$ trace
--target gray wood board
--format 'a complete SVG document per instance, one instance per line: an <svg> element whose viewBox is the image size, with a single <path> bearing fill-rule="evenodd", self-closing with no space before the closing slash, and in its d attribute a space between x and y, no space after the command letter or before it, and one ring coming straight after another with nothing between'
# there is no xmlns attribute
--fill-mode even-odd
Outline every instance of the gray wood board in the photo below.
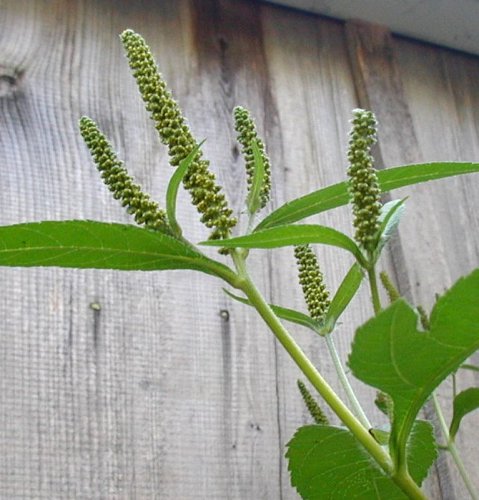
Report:
<svg viewBox="0 0 479 500"><path fill-rule="evenodd" d="M289 483L283 447L298 426L310 421L296 390L297 369L253 312L223 296L220 281L192 271L155 273L1 268L0 309L4 320L0 344L0 498L97 499L298 498ZM351 38L341 23L254 2L225 0L97 1L4 0L0 2L0 164L2 176L1 225L30 220L83 218L124 222L132 222L102 184L76 128L79 116L86 114L96 120L109 137L137 181L158 200L163 200L171 168L142 104L124 58L118 34L128 26L146 37L197 138L207 138L204 149L237 214L242 211L245 189L242 159L238 154L231 116L235 104L249 107L265 140L273 163L273 207L316 188L344 179L350 110L364 103L351 51ZM387 167L405 161L440 160L478 160L479 59L409 41L388 39L394 50L394 76L400 79L409 128L397 135L405 116L386 112L373 92L369 103L381 120L380 163ZM478 198L479 180L472 176L403 191L411 195L402 231L383 264L389 269L397 258L404 259L404 270L397 277L407 296L431 306L435 294L479 264ZM251 252L251 271L269 300L303 309L291 251ZM365 288L345 317L335 342L345 360L355 327L372 313ZM297 340L338 390L330 361L320 340L299 328L291 328ZM335 248L316 248L330 288L335 290L351 261ZM183 191L180 195L179 218L193 242L207 235ZM351 231L346 207L312 219L317 222ZM382 419L372 404L373 391L355 384L374 422ZM470 438L459 441L471 471L479 458ZM384 72L372 70L384 92L396 101ZM414 151L401 152L405 131L416 139ZM454 492L460 499L463 489L453 471ZM465 386L479 382L469 374L459 382ZM466 422L472 432L477 416L471 415ZM431 480L431 494L439 491Z"/></svg>

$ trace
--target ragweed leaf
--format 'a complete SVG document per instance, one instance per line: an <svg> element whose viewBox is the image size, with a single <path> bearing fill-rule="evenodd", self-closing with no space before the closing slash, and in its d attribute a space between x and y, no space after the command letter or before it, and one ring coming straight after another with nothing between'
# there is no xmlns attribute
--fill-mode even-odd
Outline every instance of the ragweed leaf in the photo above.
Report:
<svg viewBox="0 0 479 500"><path fill-rule="evenodd" d="M404 204L406 200L405 198L400 200L393 200L383 205L380 218L381 225L379 231L379 239L376 248L376 253L378 259L380 253L397 229L402 216L404 212Z"/></svg>
<svg viewBox="0 0 479 500"><path fill-rule="evenodd" d="M155 270L192 269L219 276L231 282L235 275L227 266L208 258L187 244L165 234L130 225L89 221L50 221L20 224L0 227L0 266L26 267L37 266L151 271Z"/></svg>
<svg viewBox="0 0 479 500"><path fill-rule="evenodd" d="M350 269L336 292L325 315L324 322L324 330L328 333L333 330L339 318L352 299L354 297L360 286L364 275L363 270L356 262Z"/></svg>
<svg viewBox="0 0 479 500"><path fill-rule="evenodd" d="M396 465L404 463L407 439L417 414L434 389L450 374L457 370L463 361L479 348L479 268L467 277L461 279L436 302L430 320L430 330L425 332L419 331L417 327L418 318L415 310L402 299L398 300L357 330L348 363L354 375L364 382L390 395L393 401L393 414L390 447Z"/></svg>
<svg viewBox="0 0 479 500"><path fill-rule="evenodd" d="M316 191L286 203L270 214L258 224L254 231L263 230L267 228L293 223L328 210L345 205L349 202L348 187L348 182L341 182ZM479 172L479 163L436 162L432 163L406 165L378 171L379 187L382 193L406 186L457 175Z"/></svg>
<svg viewBox="0 0 479 500"><path fill-rule="evenodd" d="M459 429L459 427L463 417L475 410L479 408L479 388L469 388L456 395L453 404L453 416L449 430L451 438L454 439Z"/></svg>
<svg viewBox="0 0 479 500"><path fill-rule="evenodd" d="M220 246L228 248L263 248L268 249L293 245L300 245L308 243L320 243L335 246L347 250L353 254L361 263L364 259L359 248L353 240L343 233L332 228L318 225L288 225L257 232L249 235L216 241L212 240L200 243L203 245L216 246Z"/></svg>
<svg viewBox="0 0 479 500"><path fill-rule="evenodd" d="M185 159L181 160L178 167L175 171L171 178L167 189L166 198L166 208L167 218L172 231L175 236L181 236L181 229L176 218L176 206L178 189L188 169L196 157L199 150L205 141L204 140L196 146L188 155Z"/></svg>
<svg viewBox="0 0 479 500"><path fill-rule="evenodd" d="M292 484L303 498L310 500L341 500L348 499L371 500L404 500L408 497L401 491L384 471L377 466L351 433L345 429L332 426L310 425L299 428L287 446L288 450L286 454L288 461ZM426 422L415 422L408 446L408 458L411 476L419 485L425 477L436 456L432 427Z"/></svg>
<svg viewBox="0 0 479 500"><path fill-rule="evenodd" d="M262 206L262 194L265 175L265 170L263 158L260 150L256 141L252 141L251 146L253 152L254 166L254 170L250 189L247 200L248 213L252 214L256 213Z"/></svg>

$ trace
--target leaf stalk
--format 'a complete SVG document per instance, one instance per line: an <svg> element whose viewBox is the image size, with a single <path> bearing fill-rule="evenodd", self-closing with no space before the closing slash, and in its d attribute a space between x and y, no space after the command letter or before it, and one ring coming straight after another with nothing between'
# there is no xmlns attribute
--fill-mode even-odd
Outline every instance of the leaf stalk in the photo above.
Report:
<svg viewBox="0 0 479 500"><path fill-rule="evenodd" d="M331 358L333 362L339 380L346 394L353 412L364 427L368 429L372 429L372 426L368 419L357 398L345 372L337 351L331 334L325 335L326 344Z"/></svg>
<svg viewBox="0 0 479 500"><path fill-rule="evenodd" d="M468 473L460 457L454 441L450 435L448 426L447 425L438 399L436 393L433 393L432 399L435 411L437 415L441 431L446 441L445 449L450 452L452 458L470 495L472 500L479 500L479 495L471 481Z"/></svg>

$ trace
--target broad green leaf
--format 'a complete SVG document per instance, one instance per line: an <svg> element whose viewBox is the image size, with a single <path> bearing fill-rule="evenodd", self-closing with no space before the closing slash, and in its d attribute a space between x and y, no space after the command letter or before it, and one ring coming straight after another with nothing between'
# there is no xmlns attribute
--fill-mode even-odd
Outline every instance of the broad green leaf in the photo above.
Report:
<svg viewBox="0 0 479 500"><path fill-rule="evenodd" d="M301 312L291 309L271 304L269 304L274 313L280 318L290 322L295 323L308 328L316 332L318 332L321 326L320 324L313 319L307 315ZM244 304L251 306L251 302L247 299L238 296L232 293L225 289L223 289L225 293L235 300Z"/></svg>
<svg viewBox="0 0 479 500"><path fill-rule="evenodd" d="M195 147L188 156L181 161L171 178L167 189L166 198L166 211L169 224L173 232L176 236L180 236L182 232L176 218L176 206L178 189L189 167L195 158L199 150L206 140L204 140Z"/></svg>
<svg viewBox="0 0 479 500"><path fill-rule="evenodd" d="M288 445L287 456L292 484L303 498L310 500L342 500L347 499L370 500L392 500L407 499L407 497L384 472L374 463L369 455L348 430L331 426L310 425L299 428ZM432 427L427 422L416 422L408 448L408 458L411 476L419 485L425 477L436 456Z"/></svg>
<svg viewBox="0 0 479 500"><path fill-rule="evenodd" d="M380 219L381 224L379 232L379 240L376 251L378 257L386 244L390 239L398 227L400 220L404 212L404 203L406 199L405 198L401 200L393 200L385 204L382 208Z"/></svg>
<svg viewBox="0 0 479 500"><path fill-rule="evenodd" d="M342 428L330 426L308 425L298 429L292 439L287 445L288 468L290 472L292 486L296 488L302 498L310 500L342 500L346 499L365 500L402 500L408 498L374 462L369 455L350 432Z"/></svg>
<svg viewBox="0 0 479 500"><path fill-rule="evenodd" d="M454 439L459 429L462 418L469 413L479 408L479 388L469 388L456 395L453 404L453 416L450 427L450 435L452 439Z"/></svg>
<svg viewBox="0 0 479 500"><path fill-rule="evenodd" d="M402 299L395 302L377 316L358 329L352 347L352 351L349 358L349 365L354 375L364 382L390 395L394 404L391 437L391 451L396 460L400 461L404 458L406 441L416 416L426 400L437 386L451 373L457 370L463 361L479 348L479 268L466 277L461 279L436 302L430 320L430 330L425 332L419 331L417 327L417 315L414 309Z"/></svg>
<svg viewBox="0 0 479 500"><path fill-rule="evenodd" d="M200 243L203 245L218 246L229 248L274 248L292 245L299 245L309 243L320 243L335 246L347 250L353 254L357 260L362 262L364 259L359 248L353 240L346 235L332 228L318 225L289 225L268 229L244 236L221 240L211 240Z"/></svg>
<svg viewBox="0 0 479 500"><path fill-rule="evenodd" d="M363 277L363 269L355 262L343 280L333 298L325 316L324 323L324 333L328 333L333 330L337 321L360 287Z"/></svg>
<svg viewBox="0 0 479 500"><path fill-rule="evenodd" d="M48 266L82 268L129 270L143 270L192 269L219 276L228 279L234 278L234 273L227 267L206 257L185 243L159 232L152 231L131 225L90 221L73 220L69 221L47 221L35 223L29 223L0 227L0 266L28 267L35 266Z"/></svg>
<svg viewBox="0 0 479 500"><path fill-rule="evenodd" d="M248 213L252 214L256 213L261 207L261 192L264 180L264 165L262 156L258 146L257 141L253 141L251 144L253 152L254 162L254 170L253 177L247 200Z"/></svg>
<svg viewBox="0 0 479 500"><path fill-rule="evenodd" d="M257 231L276 226L294 223L310 216L344 205L349 202L347 181L332 185L286 203L261 221L254 231ZM383 170L377 172L380 188L383 193L402 187L415 184L462 174L479 172L479 163L436 162L422 164L406 165Z"/></svg>

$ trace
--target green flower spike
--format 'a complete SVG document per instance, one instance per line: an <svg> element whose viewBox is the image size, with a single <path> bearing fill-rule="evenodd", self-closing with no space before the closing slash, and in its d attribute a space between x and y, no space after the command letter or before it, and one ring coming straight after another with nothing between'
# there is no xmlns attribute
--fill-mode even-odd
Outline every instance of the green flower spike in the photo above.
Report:
<svg viewBox="0 0 479 500"><path fill-rule="evenodd" d="M237 106L234 110L235 129L238 134L237 139L242 147L242 153L245 159L246 167L248 190L250 190L253 182L255 167L255 163L252 142L256 142L263 162L264 174L260 195L261 203L260 207L264 208L270 198L271 184L270 178L271 176L270 161L265 151L265 147L263 142L258 136L254 122L249 113L245 108Z"/></svg>
<svg viewBox="0 0 479 500"><path fill-rule="evenodd" d="M392 281L387 273L383 271L383 272L380 273L380 279L383 286L388 296L390 303L392 303L400 298L400 294L399 292L392 282Z"/></svg>
<svg viewBox="0 0 479 500"><path fill-rule="evenodd" d="M321 321L328 309L330 304L329 297L329 293L323 282L323 277L318 264L316 256L309 245L299 245L294 248L299 274L299 281L301 285L310 316L317 321Z"/></svg>
<svg viewBox="0 0 479 500"><path fill-rule="evenodd" d="M315 423L321 425L329 425L329 421L327 417L322 410L319 405L308 390L304 383L300 380L298 380L297 383L300 393L307 408Z"/></svg>
<svg viewBox="0 0 479 500"><path fill-rule="evenodd" d="M115 199L121 200L122 206L127 207L129 213L133 215L136 222L150 229L170 233L165 212L159 208L158 204L150 199L148 195L142 192L140 187L134 183L108 141L93 120L85 116L80 119L79 125L81 134L105 183L113 194Z"/></svg>
<svg viewBox="0 0 479 500"><path fill-rule="evenodd" d="M373 112L356 108L353 112L352 128L350 135L348 155L349 165L348 174L350 178L349 191L353 207L355 234L356 241L369 251L373 252L378 230L380 226L379 219L381 208L379 184L376 171L373 167L373 159L370 153L370 149L376 141L377 123Z"/></svg>
<svg viewBox="0 0 479 500"><path fill-rule="evenodd" d="M155 124L162 143L168 147L171 165L176 167L195 148L196 143L177 103L173 98L157 68L155 61L148 46L143 38L131 30L125 30L120 37L125 49L133 75L137 82L141 96L146 104L146 108ZM201 220L207 227L214 229L209 239L221 239L229 236L231 228L235 226L237 221L232 215L232 211L228 206L224 195L215 180L215 176L209 169L209 162L201 158L202 154L199 150L197 156L191 164L183 179L184 186L190 193L193 203L202 215Z"/></svg>

